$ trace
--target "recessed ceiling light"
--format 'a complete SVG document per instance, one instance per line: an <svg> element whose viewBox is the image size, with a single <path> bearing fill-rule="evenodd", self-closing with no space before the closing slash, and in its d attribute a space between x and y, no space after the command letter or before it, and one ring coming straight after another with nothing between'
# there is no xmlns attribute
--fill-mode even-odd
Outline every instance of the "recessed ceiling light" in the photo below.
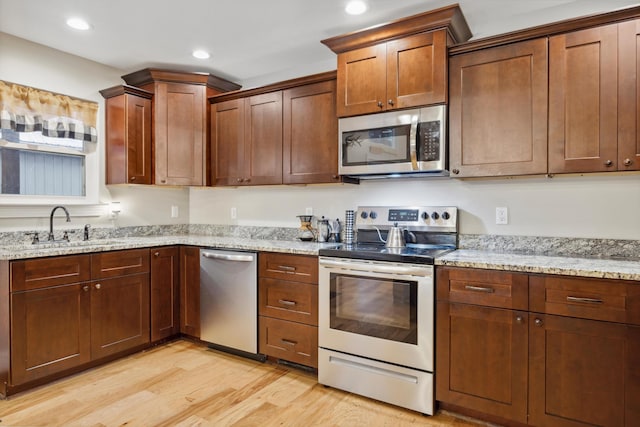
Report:
<svg viewBox="0 0 640 427"><path fill-rule="evenodd" d="M202 59L206 59L210 58L210 54L207 52L203 50L194 50L192 54L195 58Z"/></svg>
<svg viewBox="0 0 640 427"><path fill-rule="evenodd" d="M65 22L68 26L77 30L83 30L81 31L89 30L91 27L89 23L83 19L81 18L73 17L75 18L70 18Z"/></svg>
<svg viewBox="0 0 640 427"><path fill-rule="evenodd" d="M348 14L353 15L359 15L363 13L367 10L367 5L364 1L358 0L353 0L346 4L345 10Z"/></svg>

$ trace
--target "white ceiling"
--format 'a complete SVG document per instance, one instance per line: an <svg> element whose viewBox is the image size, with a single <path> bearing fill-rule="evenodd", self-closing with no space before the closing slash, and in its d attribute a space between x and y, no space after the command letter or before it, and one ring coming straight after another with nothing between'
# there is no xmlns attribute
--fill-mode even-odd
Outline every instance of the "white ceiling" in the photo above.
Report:
<svg viewBox="0 0 640 427"><path fill-rule="evenodd" d="M147 67L156 67L209 72L242 84L245 88L322 71L335 69L335 56L320 40L451 4L456 0L368 0L369 12L356 18L343 13L345 0L49 0L0 0L0 31L120 69L124 73ZM615 10L637 4L638 0L458 0L475 39L575 17ZM66 26L64 21L71 16L85 17L93 27L90 31L81 33ZM197 60L191 56L191 51L197 48L208 50L212 55L209 60Z"/></svg>

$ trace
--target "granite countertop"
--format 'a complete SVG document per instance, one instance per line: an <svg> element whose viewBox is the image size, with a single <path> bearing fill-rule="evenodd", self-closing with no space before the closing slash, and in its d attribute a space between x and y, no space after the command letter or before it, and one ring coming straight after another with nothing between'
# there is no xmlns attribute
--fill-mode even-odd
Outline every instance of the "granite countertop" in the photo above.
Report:
<svg viewBox="0 0 640 427"><path fill-rule="evenodd" d="M0 246L0 260L12 260L128 249L174 245L185 245L227 249L275 252L308 255L317 255L319 249L334 247L336 243L322 243L287 240L274 240L233 237L225 237L188 234L190 235L166 235L147 237L127 237L52 243L45 242L34 245L28 244L21 244ZM532 273L556 274L574 276L640 281L640 259L629 258L623 259L555 256L522 254L476 250L459 249L436 259L436 265L504 270Z"/></svg>
<svg viewBox="0 0 640 427"><path fill-rule="evenodd" d="M539 273L598 278L630 280L640 282L640 259L629 258L625 259L573 257L491 252L489 251L460 249L442 256L436 260L436 265L503 270L531 273Z"/></svg>
<svg viewBox="0 0 640 427"><path fill-rule="evenodd" d="M178 245L185 245L238 250L276 252L307 255L317 255L320 248L335 246L335 243L323 243L281 240L250 239L246 238L191 235L162 235L164 236L140 237L130 237L99 239L84 241L58 242L53 243L43 242L36 244L21 244L0 246L0 260L12 260L87 253L139 248Z"/></svg>

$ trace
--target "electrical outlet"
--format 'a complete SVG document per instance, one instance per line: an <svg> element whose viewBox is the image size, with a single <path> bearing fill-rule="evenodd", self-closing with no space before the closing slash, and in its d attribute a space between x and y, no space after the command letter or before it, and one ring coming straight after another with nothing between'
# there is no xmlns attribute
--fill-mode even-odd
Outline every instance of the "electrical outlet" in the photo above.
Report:
<svg viewBox="0 0 640 427"><path fill-rule="evenodd" d="M305 210L305 215L313 215L313 208L311 207L307 207Z"/></svg>
<svg viewBox="0 0 640 427"><path fill-rule="evenodd" d="M236 207L231 207L230 212L231 219L236 219L237 217L237 211Z"/></svg>
<svg viewBox="0 0 640 427"><path fill-rule="evenodd" d="M495 214L495 220L496 224L501 225L507 225L508 223L508 208L506 207L496 207Z"/></svg>
<svg viewBox="0 0 640 427"><path fill-rule="evenodd" d="M175 205L172 205L171 208L171 218L178 218L179 216L179 207Z"/></svg>

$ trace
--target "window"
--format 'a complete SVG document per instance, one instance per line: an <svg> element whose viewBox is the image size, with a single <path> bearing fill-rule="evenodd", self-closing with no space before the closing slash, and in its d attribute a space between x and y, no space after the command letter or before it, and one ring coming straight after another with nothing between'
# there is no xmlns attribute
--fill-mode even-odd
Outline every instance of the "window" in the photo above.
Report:
<svg viewBox="0 0 640 427"><path fill-rule="evenodd" d="M0 198L4 201L17 203L42 201L43 196L55 196L69 203L96 203L98 189L98 161L96 151L97 135L95 125L97 114L97 103L82 100L5 82L0 80Z"/></svg>

